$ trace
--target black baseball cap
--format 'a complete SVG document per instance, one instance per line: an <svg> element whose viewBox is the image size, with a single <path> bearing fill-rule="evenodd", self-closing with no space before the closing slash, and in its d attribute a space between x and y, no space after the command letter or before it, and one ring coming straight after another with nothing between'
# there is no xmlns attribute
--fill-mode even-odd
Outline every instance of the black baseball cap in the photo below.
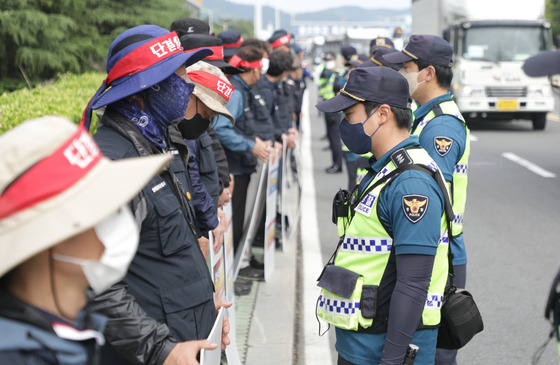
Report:
<svg viewBox="0 0 560 365"><path fill-rule="evenodd" d="M555 51L549 51L540 53L527 59L524 63L522 67L523 71L529 76L533 77L548 76L558 74L560 74L560 49Z"/></svg>
<svg viewBox="0 0 560 365"><path fill-rule="evenodd" d="M383 57L385 55L398 52L396 49L390 48L378 48L372 55L370 58L371 62L375 64L377 66L382 66L389 67L397 71L403 67L403 63L390 63L386 61Z"/></svg>
<svg viewBox="0 0 560 365"><path fill-rule="evenodd" d="M352 46L346 45L348 46L343 46L341 49L341 54L346 61L348 61L352 59L352 56L357 55L357 49Z"/></svg>
<svg viewBox="0 0 560 365"><path fill-rule="evenodd" d="M292 38L291 34L284 30L276 30L268 40L268 41L273 49L277 48L284 45L289 46Z"/></svg>
<svg viewBox="0 0 560 365"><path fill-rule="evenodd" d="M451 67L453 52L451 45L446 41L438 36L430 35L423 35L417 34L411 36L408 43L402 51L385 55L383 59L390 63L402 63L414 60L421 60L432 64L447 67Z"/></svg>
<svg viewBox="0 0 560 365"><path fill-rule="evenodd" d="M187 34L180 37L181 44L185 52L191 52L191 51L203 48L208 48L214 52L214 54L205 58L204 61L213 65L221 69L223 73L232 75L241 73L242 70L229 64L224 61L224 56L223 43L221 39L216 37L205 34Z"/></svg>
<svg viewBox="0 0 560 365"><path fill-rule="evenodd" d="M348 80L337 96L316 105L318 109L324 112L337 112L342 111L354 105L359 102L367 101L371 101L382 104L387 104L391 106L405 109L408 108L409 97L409 92L408 83L404 76L389 68L385 67L365 67L352 70L349 73Z"/></svg>
<svg viewBox="0 0 560 365"><path fill-rule="evenodd" d="M374 49L381 47L383 48L394 49L394 44L392 40L390 38L386 37L379 37L372 39L370 42L370 54L372 53Z"/></svg>
<svg viewBox="0 0 560 365"><path fill-rule="evenodd" d="M346 61L345 66L348 66L361 67L362 65L363 64L369 60L369 57L365 55L359 55L358 54L351 56L351 58L347 63Z"/></svg>
<svg viewBox="0 0 560 365"><path fill-rule="evenodd" d="M195 18L181 18L173 21L170 27L170 31L175 31L179 38L187 34L204 34L209 35L210 27L208 23L199 19Z"/></svg>
<svg viewBox="0 0 560 365"><path fill-rule="evenodd" d="M223 31L216 36L221 39L223 43L224 51L224 57L231 57L236 54L237 50L241 46L243 39L240 32L234 29L230 29Z"/></svg>

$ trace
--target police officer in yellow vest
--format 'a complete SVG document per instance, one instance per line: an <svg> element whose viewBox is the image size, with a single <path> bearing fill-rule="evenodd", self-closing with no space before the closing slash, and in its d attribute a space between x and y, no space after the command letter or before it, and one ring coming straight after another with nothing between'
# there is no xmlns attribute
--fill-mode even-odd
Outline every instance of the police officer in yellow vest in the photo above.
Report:
<svg viewBox="0 0 560 365"><path fill-rule="evenodd" d="M324 113L327 135L332 158L332 165L324 170L325 172L330 174L342 172L342 166L343 154L341 140L340 142L339 126L341 118L340 113ZM338 92L344 83L340 75L336 70L336 58L335 54L331 52L327 52L325 56L325 67L320 76L320 80L325 80L319 90L319 96L324 100L332 99Z"/></svg>
<svg viewBox="0 0 560 365"><path fill-rule="evenodd" d="M420 144L437 163L450 186L455 217L452 226L451 248L454 256L453 263L455 276L454 283L458 288L465 288L467 259L463 236L463 217L466 201L468 160L470 152L469 130L460 112L449 91L453 75L452 68L452 60L453 50L448 42L439 37L431 35L412 35L403 51L383 56L386 61L394 63L405 63L400 72L408 79L411 97L418 102L419 106L414 112L415 119L410 134L419 136ZM437 365L455 365L457 350L438 350L436 360Z"/></svg>
<svg viewBox="0 0 560 365"><path fill-rule="evenodd" d="M344 117L340 127L341 137L350 150L358 154L372 152L370 171L347 200L345 191L338 193L333 203L333 219L337 220L340 239L336 250L320 276L318 285L322 288L317 305L317 315L336 327L338 365L378 365L402 364L410 342L420 347L414 364L425 365L434 363L441 304L448 273L448 238L444 210L447 192L443 178L432 158L420 147L417 136L409 136L410 120L408 82L398 72L386 67L370 67L351 70L347 83L337 96L316 106L325 112L344 111Z"/></svg>

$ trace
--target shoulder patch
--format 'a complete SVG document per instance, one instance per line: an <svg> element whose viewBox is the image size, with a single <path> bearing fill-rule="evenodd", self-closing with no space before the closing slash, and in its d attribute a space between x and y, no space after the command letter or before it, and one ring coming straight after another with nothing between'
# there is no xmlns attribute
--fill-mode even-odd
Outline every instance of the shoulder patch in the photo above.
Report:
<svg viewBox="0 0 560 365"><path fill-rule="evenodd" d="M396 167L400 167L400 166L412 164L412 160L404 148L401 148L396 151L392 153L390 157L392 161L395 165Z"/></svg>
<svg viewBox="0 0 560 365"><path fill-rule="evenodd" d="M446 155L450 150L453 144L453 139L447 137L439 136L438 137L434 137L434 147L437 153L442 157Z"/></svg>
<svg viewBox="0 0 560 365"><path fill-rule="evenodd" d="M418 221L422 219L426 212L428 207L429 199L427 196L419 195L406 195L402 197L402 205L405 216L413 223L417 223Z"/></svg>

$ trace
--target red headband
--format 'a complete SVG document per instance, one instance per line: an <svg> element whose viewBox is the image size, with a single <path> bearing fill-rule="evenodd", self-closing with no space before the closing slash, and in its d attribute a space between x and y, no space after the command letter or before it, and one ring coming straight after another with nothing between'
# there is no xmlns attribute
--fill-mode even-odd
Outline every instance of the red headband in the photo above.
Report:
<svg viewBox="0 0 560 365"><path fill-rule="evenodd" d="M235 67L241 67L246 69L263 68L262 59L255 61L251 62L241 59L239 56L235 55L230 59L229 64Z"/></svg>
<svg viewBox="0 0 560 365"><path fill-rule="evenodd" d="M129 76L146 69L164 59L183 51L180 40L175 32L161 36L150 41L135 49L119 60L112 68L104 82L108 86L115 80L125 76Z"/></svg>
<svg viewBox="0 0 560 365"><path fill-rule="evenodd" d="M239 48L241 45L243 41L243 39L241 36L238 41L234 43L226 44L223 45L224 48Z"/></svg>
<svg viewBox="0 0 560 365"><path fill-rule="evenodd" d="M277 47L288 44L290 42L291 36L288 34L285 35L279 38L275 41L271 43L271 47L273 48L277 48Z"/></svg>
<svg viewBox="0 0 560 365"><path fill-rule="evenodd" d="M214 46L210 47L208 46L204 46L202 47L196 48L194 49L184 50L185 53L188 53L196 51L203 49L210 49L213 53L213 55L204 58L204 59L211 60L223 60L224 56L223 55L223 46Z"/></svg>
<svg viewBox="0 0 560 365"><path fill-rule="evenodd" d="M205 71L193 71L186 74L192 81L208 88L214 91L224 97L228 101L234 89L232 85L226 82L219 77L215 75Z"/></svg>
<svg viewBox="0 0 560 365"><path fill-rule="evenodd" d="M85 129L80 127L67 141L49 156L38 162L18 178L0 195L0 219L2 219L46 200L65 191L81 179L100 161L102 154L95 142Z"/></svg>

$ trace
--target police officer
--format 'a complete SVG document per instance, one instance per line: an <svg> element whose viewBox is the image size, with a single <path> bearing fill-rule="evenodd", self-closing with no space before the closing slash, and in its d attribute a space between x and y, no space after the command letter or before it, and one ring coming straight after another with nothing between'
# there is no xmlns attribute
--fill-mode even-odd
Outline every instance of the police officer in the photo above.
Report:
<svg viewBox="0 0 560 365"><path fill-rule="evenodd" d="M324 170L329 174L342 172L342 164L343 154L338 127L340 123L340 113L334 112L336 113L325 112L325 120L328 139L332 157L332 165ZM332 99L340 89L341 86L340 75L336 70L336 56L331 52L327 52L325 55L325 67L320 76L320 85L319 96L324 100Z"/></svg>
<svg viewBox="0 0 560 365"><path fill-rule="evenodd" d="M437 163L450 187L455 215L452 225L451 247L454 256L453 263L455 275L454 284L460 288L464 288L466 283L466 269L467 259L463 236L463 215L465 210L467 186L467 171L470 149L469 130L449 90L453 75L451 66L453 51L449 43L439 37L431 35L413 35L403 51L389 54L382 57L387 61L393 63L405 63L401 72L407 78L411 95L420 105L414 112L415 121L411 129L411 134L419 137L421 145ZM436 364L456 364L456 350L438 350Z"/></svg>
<svg viewBox="0 0 560 365"><path fill-rule="evenodd" d="M421 365L433 364L434 360L441 305L448 272L447 220L444 211L447 193L443 179L435 163L419 145L418 137L409 135L410 119L408 85L405 78L396 71L383 67L353 69L345 86L336 97L317 105L320 110L327 112L343 111L344 117L340 129L342 139L349 149L358 154L372 152L370 171L349 199L344 198L344 194L337 194L335 208L340 238L337 250L321 275L318 285L323 288L318 303L318 315L336 327L338 364L402 364L410 342L420 347L414 364Z"/></svg>

